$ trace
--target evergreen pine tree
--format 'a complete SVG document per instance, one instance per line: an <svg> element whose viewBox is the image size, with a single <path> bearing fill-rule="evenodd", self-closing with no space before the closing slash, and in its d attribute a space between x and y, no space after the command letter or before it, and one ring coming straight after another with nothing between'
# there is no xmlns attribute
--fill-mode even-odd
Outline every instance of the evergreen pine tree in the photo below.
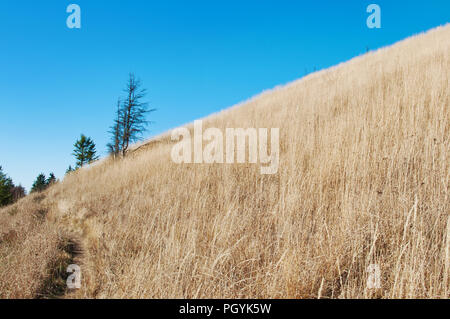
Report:
<svg viewBox="0 0 450 319"><path fill-rule="evenodd" d="M68 174L74 171L75 171L70 164L69 166L65 173Z"/></svg>
<svg viewBox="0 0 450 319"><path fill-rule="evenodd" d="M55 173L50 173L50 174L46 182L49 187L52 184L56 182L56 178L54 174Z"/></svg>
<svg viewBox="0 0 450 319"><path fill-rule="evenodd" d="M31 193L38 192L40 192L46 189L48 185L47 182L45 175L42 173L40 174L39 174L32 186L31 191Z"/></svg>
<svg viewBox="0 0 450 319"><path fill-rule="evenodd" d="M94 161L99 158L96 155L96 151L95 144L91 138L89 138L82 134L79 140L78 139L74 145L74 151L73 155L74 155L76 159L76 163L77 167L81 167Z"/></svg>
<svg viewBox="0 0 450 319"><path fill-rule="evenodd" d="M112 135L111 138L111 143L108 143L107 146L110 154L115 158L120 154L121 150L121 142L123 138L123 127L122 116L123 112L121 108L121 100L119 99L117 103L116 118L113 125L110 129L109 133Z"/></svg>
<svg viewBox="0 0 450 319"><path fill-rule="evenodd" d="M13 190L14 185L11 179L7 175L3 173L2 168L0 165L0 207L8 205L12 203L13 201L12 188Z"/></svg>

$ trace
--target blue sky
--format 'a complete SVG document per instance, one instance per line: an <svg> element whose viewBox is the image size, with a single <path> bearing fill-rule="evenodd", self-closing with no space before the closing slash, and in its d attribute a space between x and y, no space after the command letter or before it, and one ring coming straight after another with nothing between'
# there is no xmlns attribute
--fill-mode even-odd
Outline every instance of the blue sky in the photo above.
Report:
<svg viewBox="0 0 450 319"><path fill-rule="evenodd" d="M308 71L329 67L365 52L366 48L375 49L448 22L450 15L450 0L408 1L404 0L294 1L235 0L219 1L137 1L70 0L38 1L0 0L0 111L1 116L0 137L1 143L0 164L16 184L20 183L28 189L38 174L54 172L58 178L63 177L65 170L74 160L71 154L75 140L83 133L93 138L101 155L106 155L107 131L112 123L116 101L121 94L129 72L135 72L149 92L148 99L152 107L159 109L149 118L155 122L145 136L149 137L230 106L272 87L300 78ZM368 29L366 8L371 2L381 6L382 29ZM73 2L81 7L82 29L68 29L66 7Z"/></svg>

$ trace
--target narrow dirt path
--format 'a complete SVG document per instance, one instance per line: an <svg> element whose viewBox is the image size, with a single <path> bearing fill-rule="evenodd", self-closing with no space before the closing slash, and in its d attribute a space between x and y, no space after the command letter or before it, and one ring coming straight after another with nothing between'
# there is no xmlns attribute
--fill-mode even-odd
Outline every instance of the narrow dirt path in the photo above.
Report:
<svg viewBox="0 0 450 319"><path fill-rule="evenodd" d="M70 295L70 291L67 286L67 278L71 274L67 272L67 267L72 264L79 264L83 253L81 242L78 238L72 237L62 239L59 246L60 254L56 260L48 265L48 277L43 282L35 297L37 299L56 299L63 298Z"/></svg>

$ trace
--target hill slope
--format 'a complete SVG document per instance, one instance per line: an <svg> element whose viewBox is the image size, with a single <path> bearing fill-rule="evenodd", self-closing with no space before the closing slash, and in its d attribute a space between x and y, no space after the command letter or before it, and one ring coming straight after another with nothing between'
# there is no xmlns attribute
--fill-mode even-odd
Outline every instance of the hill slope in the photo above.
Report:
<svg viewBox="0 0 450 319"><path fill-rule="evenodd" d="M82 288L65 296L71 297L222 298L241 297L266 298L296 298L449 297L450 253L449 147L450 125L450 26L447 25L357 58L331 69L312 74L300 80L260 95L240 105L205 119L203 127L280 128L280 166L276 175L261 175L257 164L174 164L170 157L172 143L167 136L142 147L126 160L106 161L71 175L42 194L29 196L15 205L0 211L0 297L47 297L65 293L59 267L76 261L82 268ZM377 263L381 272L381 289L367 289L368 266ZM80 251L76 257L70 248L69 242L76 242Z"/></svg>

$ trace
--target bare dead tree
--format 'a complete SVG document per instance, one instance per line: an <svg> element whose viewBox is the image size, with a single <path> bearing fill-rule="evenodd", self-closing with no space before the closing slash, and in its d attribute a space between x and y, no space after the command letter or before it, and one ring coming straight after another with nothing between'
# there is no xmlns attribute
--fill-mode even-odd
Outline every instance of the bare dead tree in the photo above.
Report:
<svg viewBox="0 0 450 319"><path fill-rule="evenodd" d="M25 188L20 185L18 186L13 187L11 191L12 197L13 202L17 202L20 199L26 196L26 192Z"/></svg>
<svg viewBox="0 0 450 319"><path fill-rule="evenodd" d="M130 143L134 142L140 139L150 123L146 118L146 115L156 110L156 109L148 109L148 103L142 101L147 93L146 89L143 89L140 80L136 79L135 74L130 73L127 85L125 89L126 97L122 105L120 115L120 122L122 126L122 135L121 148L122 156L126 156Z"/></svg>

